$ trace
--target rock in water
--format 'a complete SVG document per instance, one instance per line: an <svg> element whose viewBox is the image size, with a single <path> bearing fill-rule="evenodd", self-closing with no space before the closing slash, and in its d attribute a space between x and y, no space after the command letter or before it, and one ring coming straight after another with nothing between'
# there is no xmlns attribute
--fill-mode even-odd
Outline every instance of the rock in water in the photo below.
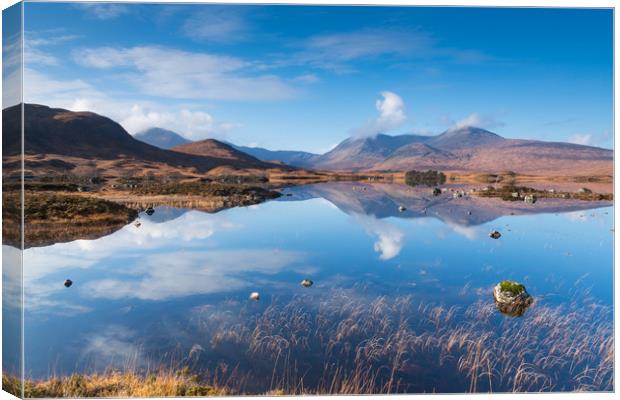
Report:
<svg viewBox="0 0 620 400"><path fill-rule="evenodd" d="M257 292L252 292L249 297L250 300L259 301L260 299L260 294Z"/></svg>
<svg viewBox="0 0 620 400"><path fill-rule="evenodd" d="M489 237L495 239L499 239L501 237L501 233L497 231L491 231L493 232L489 233Z"/></svg>
<svg viewBox="0 0 620 400"><path fill-rule="evenodd" d="M403 212L406 211L406 207L402 206L399 206L399 212Z"/></svg>
<svg viewBox="0 0 620 400"><path fill-rule="evenodd" d="M64 282L64 286L68 288L72 286L73 283L72 280L68 279L67 278Z"/></svg>
<svg viewBox="0 0 620 400"><path fill-rule="evenodd" d="M305 287L309 287L313 285L314 282L312 280L308 279L303 279L300 284Z"/></svg>
<svg viewBox="0 0 620 400"><path fill-rule="evenodd" d="M150 216L154 214L155 210L154 211L153 207L148 207L145 211L146 214Z"/></svg>
<svg viewBox="0 0 620 400"><path fill-rule="evenodd" d="M536 196L532 194L529 194L524 197L524 202L527 204L534 204L537 200Z"/></svg>
<svg viewBox="0 0 620 400"><path fill-rule="evenodd" d="M435 196L439 196L442 192L443 191L439 188L434 188L433 191L433 195Z"/></svg>
<svg viewBox="0 0 620 400"><path fill-rule="evenodd" d="M504 280L495 286L493 293L496 306L501 313L511 316L522 316L528 307L533 303L533 299L522 284L508 280Z"/></svg>

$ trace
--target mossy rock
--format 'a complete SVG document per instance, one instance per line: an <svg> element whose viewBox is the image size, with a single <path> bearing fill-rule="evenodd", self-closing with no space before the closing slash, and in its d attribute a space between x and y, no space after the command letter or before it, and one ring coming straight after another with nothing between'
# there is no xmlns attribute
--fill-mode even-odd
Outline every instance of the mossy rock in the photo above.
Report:
<svg viewBox="0 0 620 400"><path fill-rule="evenodd" d="M519 283L513 281L507 280L505 280L499 283L499 284L501 291L506 292L508 292L514 295L517 295L525 291L526 291L525 286Z"/></svg>
<svg viewBox="0 0 620 400"><path fill-rule="evenodd" d="M504 280L495 286L493 292L495 303L499 311L506 315L513 316L522 316L533 302L533 298L527 291L524 285L510 280Z"/></svg>

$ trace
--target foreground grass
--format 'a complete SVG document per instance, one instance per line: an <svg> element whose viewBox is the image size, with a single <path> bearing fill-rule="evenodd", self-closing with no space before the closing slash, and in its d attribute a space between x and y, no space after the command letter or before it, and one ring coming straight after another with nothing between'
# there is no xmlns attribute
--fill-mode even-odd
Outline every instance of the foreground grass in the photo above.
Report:
<svg viewBox="0 0 620 400"><path fill-rule="evenodd" d="M318 297L314 294L300 295L282 303L275 302L257 310L256 304L239 305L231 302L197 310L191 323L203 339L188 349L182 365L193 365L192 376L187 367L172 367L152 374L129 367L127 372L80 375L25 382L25 397L117 397L251 395L361 394L415 393L612 391L614 387L614 349L613 326L609 308L592 302L549 305L542 298L520 318L506 318L498 313L487 291L467 290L460 295L478 297L477 301L463 308L420 302L409 296L365 296L362 288L333 290ZM4 390L20 393L19 380L4 376ZM568 290L571 298L587 297L587 293Z"/></svg>
<svg viewBox="0 0 620 400"><path fill-rule="evenodd" d="M131 372L112 372L105 374L98 374L87 375L75 374L67 377L53 378L43 381L26 380L24 387L24 398L88 397L163 397L186 396L214 396L231 394L227 389L216 389L212 386L199 384L197 376L188 374L185 369L177 373L161 372L144 376ZM3 390L20 397L21 387L19 379L3 374L2 382Z"/></svg>

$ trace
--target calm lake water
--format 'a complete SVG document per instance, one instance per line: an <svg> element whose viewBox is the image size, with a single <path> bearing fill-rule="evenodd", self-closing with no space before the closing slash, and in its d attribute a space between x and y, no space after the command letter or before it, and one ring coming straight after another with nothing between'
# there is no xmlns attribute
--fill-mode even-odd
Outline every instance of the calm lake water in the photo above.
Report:
<svg viewBox="0 0 620 400"><path fill-rule="evenodd" d="M339 391L463 392L470 391L612 389L609 361L603 359L612 350L613 262L613 210L611 203L542 199L532 205L495 199L453 198L451 191L436 197L425 187L331 183L284 189L282 198L254 206L230 209L213 214L195 210L159 207L152 216L140 215L141 227L130 224L109 236L31 249L24 251L26 375L37 378L83 372L130 368L139 370L188 366L192 371L246 391L263 393L273 389ZM494 308L492 287L504 278L523 282L536 301L523 317L507 317ZM480 338L485 352L476 354L472 345ZM492 229L502 232L498 241L487 236ZM312 279L313 287L300 286L301 279ZM251 292L260 292L258 303L248 298ZM68 289L62 285L67 277L75 283ZM527 378L516 379L520 367Z"/></svg>

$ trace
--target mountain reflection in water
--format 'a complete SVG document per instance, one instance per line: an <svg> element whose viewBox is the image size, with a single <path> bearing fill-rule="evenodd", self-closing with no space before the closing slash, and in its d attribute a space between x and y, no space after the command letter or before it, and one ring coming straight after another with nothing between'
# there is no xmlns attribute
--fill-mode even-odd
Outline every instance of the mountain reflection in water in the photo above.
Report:
<svg viewBox="0 0 620 400"><path fill-rule="evenodd" d="M141 227L131 224L108 236L29 249L24 252L25 320L27 375L34 377L128 367L140 370L158 365L177 367L187 366L202 376L225 375L235 390L260 393L281 388L288 392L439 392L537 390L609 390L613 388L612 261L612 203L540 199L535 205L476 197L453 198L449 191L435 197L432 188L351 183L328 183L287 188L279 199L255 206L230 209L213 214L190 210L159 207L152 216L140 215ZM502 278L523 282L536 301L523 317L507 318L495 309L491 289ZM500 240L489 239L488 232L496 229L502 233ZM247 300L252 291L260 292L260 302ZM306 277L315 283L307 289L299 284ZM68 290L62 284L67 277L75 283Z"/></svg>

